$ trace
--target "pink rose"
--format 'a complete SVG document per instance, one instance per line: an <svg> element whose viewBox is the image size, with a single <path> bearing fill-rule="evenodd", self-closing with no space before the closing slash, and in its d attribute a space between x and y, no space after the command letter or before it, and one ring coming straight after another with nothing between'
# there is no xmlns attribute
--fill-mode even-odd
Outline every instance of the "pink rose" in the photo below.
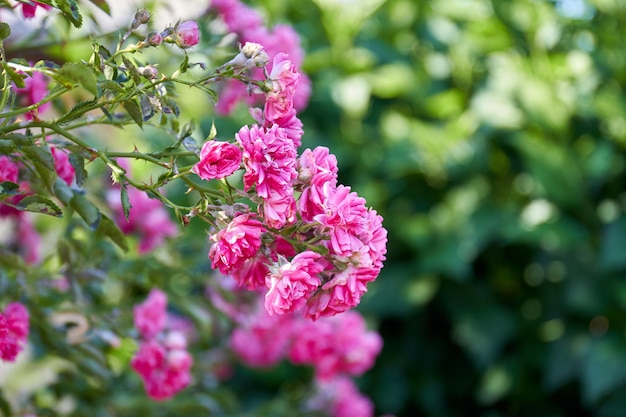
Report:
<svg viewBox="0 0 626 417"><path fill-rule="evenodd" d="M21 2L23 16L27 19L32 19L35 15L37 8L40 7L44 9L45 10L50 10L51 6L41 3L37 1L32 1L32 4L22 3Z"/></svg>
<svg viewBox="0 0 626 417"><path fill-rule="evenodd" d="M242 150L237 146L226 142L212 141L208 141L202 147L200 154L200 161L191 170L204 180L218 179L226 177L230 175L240 167L242 159Z"/></svg>
<svg viewBox="0 0 626 417"><path fill-rule="evenodd" d="M29 314L25 307L20 302L11 302L6 307L4 313L0 313L0 358L4 361L14 361L19 353L21 352L29 334Z"/></svg>
<svg viewBox="0 0 626 417"><path fill-rule="evenodd" d="M165 327L167 312L167 297L165 293L158 289L152 289L147 298L144 302L134 307L134 322L135 326L144 339L149 339L153 338Z"/></svg>
<svg viewBox="0 0 626 417"><path fill-rule="evenodd" d="M176 29L176 42L178 46L185 49L193 46L199 43L199 31L198 24L194 21L185 21L180 24Z"/></svg>
<svg viewBox="0 0 626 417"><path fill-rule="evenodd" d="M212 269L218 269L224 274L228 274L234 269L240 268L248 260L255 257L261 246L261 234L265 231L262 223L255 218L253 214L240 214L232 220L230 224L225 228L214 234L210 238L214 243L211 248L208 255L212 262Z"/></svg>

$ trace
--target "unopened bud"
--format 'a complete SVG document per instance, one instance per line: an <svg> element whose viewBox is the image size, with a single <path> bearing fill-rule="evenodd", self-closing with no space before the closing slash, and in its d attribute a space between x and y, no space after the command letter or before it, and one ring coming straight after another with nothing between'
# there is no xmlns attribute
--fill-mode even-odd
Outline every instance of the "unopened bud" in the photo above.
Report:
<svg viewBox="0 0 626 417"><path fill-rule="evenodd" d="M150 32L146 37L144 42L151 46L158 46L163 42L163 38L161 34L156 32Z"/></svg>
<svg viewBox="0 0 626 417"><path fill-rule="evenodd" d="M151 15L150 14L147 10L143 9L139 9L135 14L134 18L131 24L131 29L136 29L140 26L147 23L150 19Z"/></svg>
<svg viewBox="0 0 626 417"><path fill-rule="evenodd" d="M264 51L263 46L257 43L248 42L241 47L238 55L224 65L225 66L230 66L234 68L244 68L248 69L256 67L262 67L266 65L269 60L268 54Z"/></svg>
<svg viewBox="0 0 626 417"><path fill-rule="evenodd" d="M149 65L148 66L142 67L137 67L137 72L142 76L149 79L155 79L158 77L159 73L156 67Z"/></svg>
<svg viewBox="0 0 626 417"><path fill-rule="evenodd" d="M199 42L199 31L198 24L194 21L186 21L179 24L176 28L176 42L178 46L184 49L191 47L195 45Z"/></svg>
<svg viewBox="0 0 626 417"><path fill-rule="evenodd" d="M251 64L257 67L261 67L265 66L268 62L269 58L267 54L264 50L262 45L256 43L248 42L241 48L241 53L249 60Z"/></svg>

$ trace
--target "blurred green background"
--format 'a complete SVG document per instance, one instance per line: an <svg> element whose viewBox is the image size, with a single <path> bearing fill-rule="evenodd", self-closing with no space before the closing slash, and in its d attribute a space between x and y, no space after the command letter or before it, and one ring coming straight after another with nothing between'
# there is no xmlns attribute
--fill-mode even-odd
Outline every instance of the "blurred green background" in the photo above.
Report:
<svg viewBox="0 0 626 417"><path fill-rule="evenodd" d="M362 390L374 400L378 411L403 416L577 416L626 416L626 148L626 50L626 1L617 0L343 0L265 0L252 3L267 10L272 23L292 22L302 36L307 52L305 68L313 80L313 97L302 116L305 128L304 147L327 145L338 156L341 182L350 185L383 215L389 233L388 256L384 270L358 307L382 333L386 345L374 369L359 380Z"/></svg>

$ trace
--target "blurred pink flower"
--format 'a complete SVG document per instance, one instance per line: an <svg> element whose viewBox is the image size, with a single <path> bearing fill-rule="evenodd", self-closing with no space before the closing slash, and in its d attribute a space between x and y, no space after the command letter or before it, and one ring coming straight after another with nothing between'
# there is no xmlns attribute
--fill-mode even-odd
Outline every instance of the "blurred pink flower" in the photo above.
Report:
<svg viewBox="0 0 626 417"><path fill-rule="evenodd" d="M305 364L313 366L316 372L316 378L320 380L329 380L341 375L359 376L372 367L382 348L382 339L378 333L366 329L365 321L361 315L354 311L350 311L343 314L315 321L301 320L295 327L293 333L294 337L289 352L289 359L296 364Z"/></svg>
<svg viewBox="0 0 626 417"><path fill-rule="evenodd" d="M13 362L22 350L27 340L29 332L29 315L25 306L18 302L11 302L6 307L3 313L0 313L0 360Z"/></svg>
<svg viewBox="0 0 626 417"><path fill-rule="evenodd" d="M16 88L17 100L19 106L26 107L38 103L45 98L48 92L48 79L44 74L35 71L31 75L24 78L24 82L25 86L22 88ZM51 103L48 102L43 104L36 109L30 111L25 114L26 119L31 120L38 116L39 112L43 112L50 107Z"/></svg>
<svg viewBox="0 0 626 417"><path fill-rule="evenodd" d="M214 141L212 140L205 143L202 147L200 154L200 161L191 170L204 180L218 179L227 177L240 168L242 159L242 151L238 146L225 142Z"/></svg>
<svg viewBox="0 0 626 417"><path fill-rule="evenodd" d="M18 176L18 167L16 163L8 156L2 155L0 158L0 182L10 181L16 183Z"/></svg>
<svg viewBox="0 0 626 417"><path fill-rule="evenodd" d="M165 293L158 289L154 288L150 292L148 296L144 302L134 306L134 324L143 339L153 339L158 333L162 331L166 323L167 311L166 313L167 303L167 297Z"/></svg>
<svg viewBox="0 0 626 417"><path fill-rule="evenodd" d="M115 215L116 223L125 234L136 233L140 234L140 241L138 249L141 254L146 253L162 244L167 237L173 237L177 235L179 230L175 223L171 219L167 211L160 200L152 199L144 192L135 188L131 187L128 190L128 197L131 207L129 211L128 221L125 217L121 200L119 188L112 188L107 194L107 200Z"/></svg>
<svg viewBox="0 0 626 417"><path fill-rule="evenodd" d="M291 330L293 318L289 315L269 316L267 312L262 308L258 308L254 314L250 316L247 320L234 330L230 339L230 345L233 350L246 365L253 367L269 367L274 365L285 357L292 335Z"/></svg>
<svg viewBox="0 0 626 417"><path fill-rule="evenodd" d="M50 148L55 164L55 169L59 177L69 185L71 185L74 179L75 175L75 170L69 161L69 156L66 150L55 147Z"/></svg>
<svg viewBox="0 0 626 417"><path fill-rule="evenodd" d="M31 4L27 3L20 3L22 7L22 13L24 17L24 18L29 19L33 18L35 15L37 8L40 7L44 9L45 10L49 10L53 7L39 2L35 0L31 0Z"/></svg>
<svg viewBox="0 0 626 417"><path fill-rule="evenodd" d="M331 408L331 417L373 417L374 413L374 405L371 400L360 392L352 380L348 378L338 378L333 383L331 389L334 395Z"/></svg>
<svg viewBox="0 0 626 417"><path fill-rule="evenodd" d="M190 383L191 379L190 371L193 361L192 357L187 351L187 340L186 333L179 328L175 329L168 326L181 324L175 319L168 319L167 312L167 295L159 289L152 289L146 300L134 308L134 319L135 325L141 336L140 348L131 361L131 366L141 377L144 383L146 391L151 398L157 400L163 400L171 397Z"/></svg>

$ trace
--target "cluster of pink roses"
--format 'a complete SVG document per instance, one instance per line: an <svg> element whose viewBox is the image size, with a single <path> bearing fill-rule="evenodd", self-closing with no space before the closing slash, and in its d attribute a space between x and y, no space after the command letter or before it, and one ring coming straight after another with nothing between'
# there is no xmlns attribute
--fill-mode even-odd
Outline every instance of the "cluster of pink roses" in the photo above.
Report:
<svg viewBox="0 0 626 417"><path fill-rule="evenodd" d="M2 155L0 159L0 183L5 182L17 183L20 187L16 194L0 203L0 218L8 220L15 231L5 237L3 244L20 254L27 263L36 263L40 257L40 238L31 220L29 213L14 208L25 197L32 192L28 181L20 181L19 174L21 163L16 162L12 156ZM62 180L69 184L74 183L75 171L69 160L69 155L64 149L52 146L50 150L56 173Z"/></svg>
<svg viewBox="0 0 626 417"><path fill-rule="evenodd" d="M168 326L167 303L167 295L159 290L153 288L145 301L134 308L134 324L140 335L142 340L138 351L131 362L131 367L142 377L147 394L155 400L163 400L171 397L190 383L191 379L190 371L193 360L187 349L187 339L184 333Z"/></svg>
<svg viewBox="0 0 626 417"><path fill-rule="evenodd" d="M250 313L241 312L241 303L236 306L224 303L215 293L211 293L213 302L239 324L230 337L230 346L242 362L252 367L271 367L285 358L295 364L312 366L315 371L316 394L308 400L306 406L312 410L327 410L332 417L373 417L374 408L371 400L359 392L351 377L359 376L369 369L373 364L382 347L382 340L379 334L367 330L363 318L356 312L352 311L332 317L326 317L315 321L307 320L296 314L271 316L260 306L253 307Z"/></svg>
<svg viewBox="0 0 626 417"><path fill-rule="evenodd" d="M264 110L252 113L257 116L257 124L242 127L235 135L237 145L211 140L203 145L198 163L192 170L205 180L225 177L244 166L243 187L258 204L258 214L236 210L209 239L214 242L209 252L213 267L236 278L242 287L266 289L265 306L269 314L282 314L302 310L305 316L313 319L337 314L356 306L367 289L366 285L379 275L386 252L386 231L382 226L382 218L373 210L367 208L363 199L346 186L337 184L337 161L327 148L306 149L299 158L296 148L300 143L302 131L293 103L298 86L299 75L286 54L275 55L273 69L269 76ZM299 253L294 249L311 242L317 243ZM290 249L277 250L279 245L285 248L285 240L293 244ZM242 48L242 53L250 49L248 44Z"/></svg>
<svg viewBox="0 0 626 417"><path fill-rule="evenodd" d="M14 361L23 348L27 340L29 332L29 315L25 306L17 302L11 302L6 307L3 313L0 313L0 359L4 361Z"/></svg>

